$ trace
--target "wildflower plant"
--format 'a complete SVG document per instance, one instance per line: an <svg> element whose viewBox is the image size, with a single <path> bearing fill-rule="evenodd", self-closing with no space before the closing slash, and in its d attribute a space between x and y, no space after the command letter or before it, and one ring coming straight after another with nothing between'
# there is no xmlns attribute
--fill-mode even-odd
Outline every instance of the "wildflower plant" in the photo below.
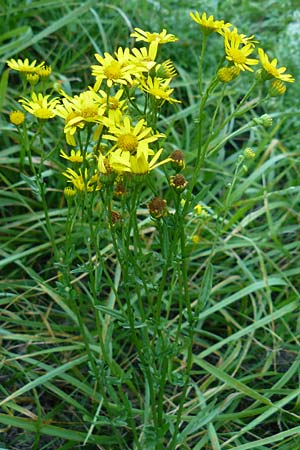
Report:
<svg viewBox="0 0 300 450"><path fill-rule="evenodd" d="M256 160L252 142L242 146L229 182L224 180L223 209L213 210L202 201L200 186L203 182L209 158L222 152L231 139L262 127L272 126L271 116L257 116L256 110L270 98L282 95L294 78L283 67L277 68L277 59L270 60L254 36L243 35L234 25L196 11L189 15L201 34L199 40L198 113L194 120L196 130L193 143L186 153L170 143L170 128L161 126L166 111L180 111L184 100L177 98L174 80L177 76L176 62L163 58L163 45L179 45L178 37L163 30L158 33L135 28L130 36L136 40L133 48L118 47L113 53L95 54L90 70L90 84L74 96L55 83L55 69L42 62L10 59L7 63L9 68L20 73L22 80L22 91L18 100L20 109L10 112L10 122L19 131L22 146L20 165L26 176L34 183L45 214L47 233L51 242L57 275L56 289L63 294L66 308L70 309L77 324L88 361L86 377L100 401L87 429L86 442L92 442L93 433L101 433L101 420L105 420L107 436L113 435L112 444L119 448L158 449L185 448L189 426L184 417L184 405L197 391L193 392L193 347L196 332L201 328L200 314L204 309L212 287L214 249L228 221L236 184ZM57 129L58 141L50 156L61 169L59 174L65 185L62 194L67 210L64 242L57 242L47 205L47 185L43 175L44 163L49 157L45 127L47 120ZM202 231L210 226L213 230L210 254L202 280L203 299L191 299L188 271L194 249L201 244ZM222 50L221 60L216 60L212 80L207 80L202 68L209 39L217 39ZM251 86L233 106L223 112L228 92L243 76L252 80ZM122 341L124 346L132 346L133 361L127 364L118 357L114 343ZM80 308L87 301L94 315L94 332L89 331ZM169 404L164 401L171 391L173 397ZM123 411L117 411L114 403L123 405Z"/></svg>

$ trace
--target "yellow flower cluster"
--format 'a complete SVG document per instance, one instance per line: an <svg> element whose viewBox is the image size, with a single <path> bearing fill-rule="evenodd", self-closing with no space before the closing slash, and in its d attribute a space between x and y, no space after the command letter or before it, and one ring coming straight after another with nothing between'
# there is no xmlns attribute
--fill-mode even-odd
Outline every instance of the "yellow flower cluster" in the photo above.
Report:
<svg viewBox="0 0 300 450"><path fill-rule="evenodd" d="M258 43L254 38L254 35L248 36L239 33L237 28L232 26L232 24L223 22L225 20L215 20L211 14L208 18L205 12L201 15L197 12L189 14L193 20L200 25L200 29L205 37L215 32L222 36L224 40L224 47L225 59L230 62L230 65L220 69L218 73L218 79L222 82L228 82L233 80L240 71L246 71L253 72L252 66L256 65L260 63L262 67L258 73L261 80L275 79L284 82L291 82L295 81L291 74L285 74L286 67L277 68L277 58L270 61L268 56L262 48L258 48L258 53L259 59L250 57L255 50ZM277 93L280 95L286 91L282 85L274 84L273 89L278 87ZM233 66L238 72L230 71Z"/></svg>
<svg viewBox="0 0 300 450"><path fill-rule="evenodd" d="M57 117L64 121L64 131L67 145L74 148L70 150L62 149L59 155L71 164L63 173L75 192L89 192L99 189L105 180L118 181L126 176L145 175L157 167L170 161L170 158L160 160L163 150L159 142L165 135L156 131L156 119L159 109L167 102L171 104L179 102L172 95L174 90L170 85L172 80L176 75L175 67L169 59L164 61L158 61L159 47L163 44L176 41L177 37L163 29L160 33L152 33L136 28L130 36L145 43L132 49L119 47L114 53L95 54L95 63L91 67L91 74L94 78L95 82L84 91L72 96L59 87L57 91L59 96L53 98L43 92L37 92L35 86L40 77L50 76L51 68L42 63L22 59L6 61L9 67L26 75L31 87L31 98L22 97L19 101L24 109L39 120L43 121ZM14 114L11 119L17 123L20 119Z"/></svg>
<svg viewBox="0 0 300 450"><path fill-rule="evenodd" d="M15 60L13 58L7 61L8 67L20 73L25 75L28 82L33 86L38 83L39 80L47 78L51 75L52 71L51 66L47 66L44 61L37 65L37 61L35 60L30 63L28 58L23 59L19 59Z"/></svg>

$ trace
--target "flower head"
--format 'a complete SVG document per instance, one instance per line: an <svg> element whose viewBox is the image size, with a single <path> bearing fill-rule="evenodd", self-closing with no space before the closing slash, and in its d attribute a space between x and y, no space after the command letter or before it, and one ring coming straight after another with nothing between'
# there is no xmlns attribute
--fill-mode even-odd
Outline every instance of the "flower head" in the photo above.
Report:
<svg viewBox="0 0 300 450"><path fill-rule="evenodd" d="M258 64L258 60L253 58L247 58L253 51L253 46L249 43L245 45L240 46L241 44L240 38L236 35L229 32L230 33L225 32L224 41L225 47L226 59L232 62L238 68L243 71L247 70L253 72L253 69L249 66Z"/></svg>
<svg viewBox="0 0 300 450"><path fill-rule="evenodd" d="M151 78L149 75L147 79L142 84L142 89L146 92L148 93L162 103L166 101L170 103L179 103L180 101L175 99L171 97L171 95L174 90L174 89L169 88L169 84L171 80L170 78L165 80L161 80L160 78L155 78L157 77Z"/></svg>
<svg viewBox="0 0 300 450"><path fill-rule="evenodd" d="M11 123L17 126L21 125L24 121L25 119L25 115L20 111L14 111L10 113L9 118Z"/></svg>
<svg viewBox="0 0 300 450"><path fill-rule="evenodd" d="M73 169L69 168L62 174L68 179L68 182L72 183L74 188L78 191L82 191L91 192L95 190L99 190L101 187L99 180L99 176L96 173L90 177L88 177L88 171L86 168L82 173L81 169L77 174Z"/></svg>
<svg viewBox="0 0 300 450"><path fill-rule="evenodd" d="M148 209L151 216L156 219L159 219L163 217L167 214L167 201L159 197L155 197L149 202L148 207Z"/></svg>
<svg viewBox="0 0 300 450"><path fill-rule="evenodd" d="M296 80L289 74L285 74L284 72L286 71L286 67L277 68L277 59L275 58L271 61L270 61L268 56L261 47L258 50L260 61L263 67L263 69L265 73L265 79L270 79L274 78L287 82L293 82Z"/></svg>
<svg viewBox="0 0 300 450"><path fill-rule="evenodd" d="M83 155L82 155L80 150L78 150L76 151L72 149L70 155L68 155L62 150L61 149L60 156L63 158L68 160L73 163L82 163L83 161Z"/></svg>
<svg viewBox="0 0 300 450"><path fill-rule="evenodd" d="M25 110L39 119L46 120L52 118L57 114L55 108L59 101L57 98L52 98L54 99L49 100L50 95L45 95L45 96L41 93L35 94L37 93L33 92L30 100L26 98L20 99L19 101L22 105Z"/></svg>
<svg viewBox="0 0 300 450"><path fill-rule="evenodd" d="M126 154L126 158L129 158L130 154L139 156L143 152L146 159L150 155L154 154L153 150L149 148L149 144L156 141L165 135L159 133L153 134L152 128L146 127L144 119L139 120L137 124L133 125L129 117L126 115L121 123L116 123L108 120L106 124L109 128L109 133L104 135L103 138L116 142L111 151L115 151L117 149Z"/></svg>
<svg viewBox="0 0 300 450"><path fill-rule="evenodd" d="M65 120L65 126L64 131L66 135L67 144L75 146L76 144L74 135L78 129L83 129L87 123L100 123L105 110L105 105L103 105L103 99L97 93L90 89L72 97L69 96L62 92L66 96L62 100L62 104L57 105L55 111L57 115Z"/></svg>
<svg viewBox="0 0 300 450"><path fill-rule="evenodd" d="M45 63L43 62L36 66L36 60L35 60L30 63L28 58L25 58L25 60L20 59L16 60L15 59L11 59L7 61L7 65L12 69L23 73L33 73L37 72L37 70L44 66Z"/></svg>
<svg viewBox="0 0 300 450"><path fill-rule="evenodd" d="M167 158L161 161L157 162L163 150L162 148L158 150L151 160L150 159L150 163L142 152L139 156L140 157L131 155L130 158L130 165L131 173L138 175L143 175L148 173L158 167L171 161L171 158Z"/></svg>
<svg viewBox="0 0 300 450"><path fill-rule="evenodd" d="M147 49L147 47L143 47L139 49L135 48L132 49L132 53L135 57L131 60L138 65L144 65L147 70L149 71L155 66L158 46L158 41L152 41L149 46Z"/></svg>
<svg viewBox="0 0 300 450"><path fill-rule="evenodd" d="M158 43L159 44L163 44L177 41L178 39L175 35L171 34L168 34L166 29L164 29L159 33L156 32L152 33L143 30L139 28L134 28L134 32L129 35L137 40L135 41L143 41L148 42L150 43L154 41Z"/></svg>
<svg viewBox="0 0 300 450"><path fill-rule="evenodd" d="M231 67L222 67L218 70L217 75L218 80L224 83L227 83L231 81L237 77L240 73L240 71L239 67L233 66L229 66Z"/></svg>
<svg viewBox="0 0 300 450"><path fill-rule="evenodd" d="M202 16L200 16L199 12L196 11L195 14L192 12L190 12L190 16L195 22L199 24L202 32L207 35L211 34L212 32L216 32L220 33L223 29L227 29L232 25L229 23L225 23L224 20L214 20L214 16L212 15L211 15L207 18L206 12L203 12Z"/></svg>
<svg viewBox="0 0 300 450"><path fill-rule="evenodd" d="M133 62L132 59L133 58L128 49L122 50L120 47L116 53L115 51L115 57L106 52L104 53L104 57L96 53L95 56L100 65L91 65L92 75L96 77L95 91L99 89L103 80L105 80L108 87L110 87L114 84L132 85L135 77L139 77L142 72L148 70L143 64L139 65Z"/></svg>

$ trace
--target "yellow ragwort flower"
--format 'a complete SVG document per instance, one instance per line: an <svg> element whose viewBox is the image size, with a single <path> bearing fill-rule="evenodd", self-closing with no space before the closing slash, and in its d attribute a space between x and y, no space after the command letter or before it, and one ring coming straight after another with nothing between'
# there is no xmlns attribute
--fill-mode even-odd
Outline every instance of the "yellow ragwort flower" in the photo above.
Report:
<svg viewBox="0 0 300 450"><path fill-rule="evenodd" d="M148 173L158 167L171 161L171 158L166 158L163 160L158 162L158 160L160 156L163 151L162 147L161 149L156 152L156 153L150 161L145 157L144 153L142 153L138 156L130 155L130 167L131 173L135 174L136 175L143 175Z"/></svg>
<svg viewBox="0 0 300 450"><path fill-rule="evenodd" d="M74 188L78 191L84 192L82 191L90 192L101 189L101 187L98 174L96 174L96 173L89 178L88 177L88 171L86 168L83 173L80 169L79 174L74 171L73 169L69 168L64 172L62 173L68 180L68 182L72 183Z"/></svg>
<svg viewBox="0 0 300 450"><path fill-rule="evenodd" d="M172 79L167 79L162 81L160 78L152 78L148 76L147 80L144 81L141 86L144 91L148 93L162 103L166 101L170 103L179 103L180 101L175 99L171 97L171 95L175 89L169 88L169 84L171 80Z"/></svg>
<svg viewBox="0 0 300 450"><path fill-rule="evenodd" d="M131 154L139 156L142 152L146 158L150 155L154 154L153 150L149 148L149 144L156 141L165 135L159 133L153 134L152 128L145 126L145 119L140 119L136 125L132 125L130 118L126 115L121 123L116 123L108 120L105 124L109 127L108 134L103 135L103 138L108 140L115 141L115 145L113 146L112 150L118 149L125 153L127 158Z"/></svg>
<svg viewBox="0 0 300 450"><path fill-rule="evenodd" d="M103 80L105 80L108 87L110 87L114 84L132 85L135 77L139 77L142 72L149 70L143 65L138 65L133 62L129 49L125 49L124 52L120 47L116 53L115 51L115 58L105 51L103 58L100 54L95 54L95 57L99 63L99 65L91 65L92 75L96 77L96 81L94 89L97 91L100 87Z"/></svg>
<svg viewBox="0 0 300 450"><path fill-rule="evenodd" d="M45 96L41 93L35 94L37 93L33 92L30 100L26 98L20 99L19 101L22 105L23 108L33 115L39 119L46 120L52 118L56 115L55 108L59 101L57 98L52 98L54 99L49 100L50 95L45 95Z"/></svg>
<svg viewBox="0 0 300 450"><path fill-rule="evenodd" d="M202 32L207 35L211 34L212 32L216 32L221 33L224 29L228 29L231 25L230 23L225 23L224 20L214 20L214 15L210 15L207 19L207 15L204 11L201 17L198 11L194 12L196 13L190 12L190 16L192 20L199 24Z"/></svg>
<svg viewBox="0 0 300 450"><path fill-rule="evenodd" d="M258 50L260 61L262 65L265 72L266 79L270 79L275 78L281 80L285 82L293 82L296 80L289 74L285 74L284 72L286 71L286 67L277 68L277 59L275 58L271 61L270 61L268 56L261 47Z"/></svg>
<svg viewBox="0 0 300 450"><path fill-rule="evenodd" d="M52 72L52 70L51 66L44 66L39 68L38 68L36 72L42 78L46 78L50 76Z"/></svg>
<svg viewBox="0 0 300 450"><path fill-rule="evenodd" d="M152 41L147 49L145 46L139 49L135 48L132 49L132 53L135 57L131 60L138 65L144 65L149 72L156 64L155 60L157 55L158 45L158 41Z"/></svg>
<svg viewBox="0 0 300 450"><path fill-rule="evenodd" d="M254 39L255 37L254 35L248 36L238 33L238 29L234 26L233 30L225 29L220 32L220 34L224 37L226 33L228 39L230 40L234 39L240 43L238 44L242 44L245 45L249 44L254 48L258 41Z"/></svg>
<svg viewBox="0 0 300 450"><path fill-rule="evenodd" d="M24 121L25 119L25 115L20 111L14 111L10 113L9 118L11 123L17 126L21 125Z"/></svg>
<svg viewBox="0 0 300 450"><path fill-rule="evenodd" d="M163 44L177 41L178 39L175 35L171 34L168 34L166 29L164 29L159 33L155 32L151 33L147 31L143 31L142 29L138 28L134 28L134 32L129 35L137 40L135 41L144 41L150 43L154 41L158 43L159 44Z"/></svg>
<svg viewBox="0 0 300 450"><path fill-rule="evenodd" d="M75 150L72 149L70 155L67 155L61 148L60 155L61 157L70 161L70 162L77 163L82 163L83 161L83 155L82 155L80 150L75 151Z"/></svg>
<svg viewBox="0 0 300 450"><path fill-rule="evenodd" d="M103 98L91 89L73 97L67 95L62 90L61 93L66 97L62 99L62 104L56 105L56 115L57 115L65 120L65 124L64 131L66 135L66 140L69 145L76 146L75 134L78 129L83 129L87 123L100 123L105 110L105 105L103 105Z"/></svg>
<svg viewBox="0 0 300 450"><path fill-rule="evenodd" d="M24 58L26 59L24 61L20 59L16 60L12 58L11 60L6 61L8 66L12 69L23 73L33 73L37 72L37 70L44 66L45 62L41 62L37 67L36 64L36 60L35 60L30 63L28 58Z"/></svg>
<svg viewBox="0 0 300 450"><path fill-rule="evenodd" d="M240 46L241 44L239 37L234 34L225 32L224 39L225 51L226 55L226 59L232 62L238 68L243 71L247 70L253 72L253 69L249 66L258 64L258 60L253 58L247 58L253 51L253 46L249 43L245 45Z"/></svg>

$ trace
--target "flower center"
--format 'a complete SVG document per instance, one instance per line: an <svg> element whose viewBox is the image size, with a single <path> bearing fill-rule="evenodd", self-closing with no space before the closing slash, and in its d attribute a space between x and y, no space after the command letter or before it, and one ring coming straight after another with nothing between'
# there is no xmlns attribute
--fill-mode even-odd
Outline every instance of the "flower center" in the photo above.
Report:
<svg viewBox="0 0 300 450"><path fill-rule="evenodd" d="M113 79L113 80L121 78L122 74L121 70L121 66L118 62L114 61L113 60L104 70L104 75L109 79Z"/></svg>
<svg viewBox="0 0 300 450"><path fill-rule="evenodd" d="M54 117L54 113L49 110L45 108L38 108L34 113L34 114L37 118L46 120L47 119Z"/></svg>
<svg viewBox="0 0 300 450"><path fill-rule="evenodd" d="M117 143L119 147L123 150L131 152L133 152L137 149L138 145L138 140L136 136L128 133L129 134L124 134L119 136Z"/></svg>
<svg viewBox="0 0 300 450"><path fill-rule="evenodd" d="M81 115L83 118L87 118L97 116L98 112L98 108L96 106L92 106L90 107L86 107L81 111Z"/></svg>
<svg viewBox="0 0 300 450"><path fill-rule="evenodd" d="M246 60L246 58L242 50L238 49L231 49L231 56L233 61L240 64L244 64Z"/></svg>

